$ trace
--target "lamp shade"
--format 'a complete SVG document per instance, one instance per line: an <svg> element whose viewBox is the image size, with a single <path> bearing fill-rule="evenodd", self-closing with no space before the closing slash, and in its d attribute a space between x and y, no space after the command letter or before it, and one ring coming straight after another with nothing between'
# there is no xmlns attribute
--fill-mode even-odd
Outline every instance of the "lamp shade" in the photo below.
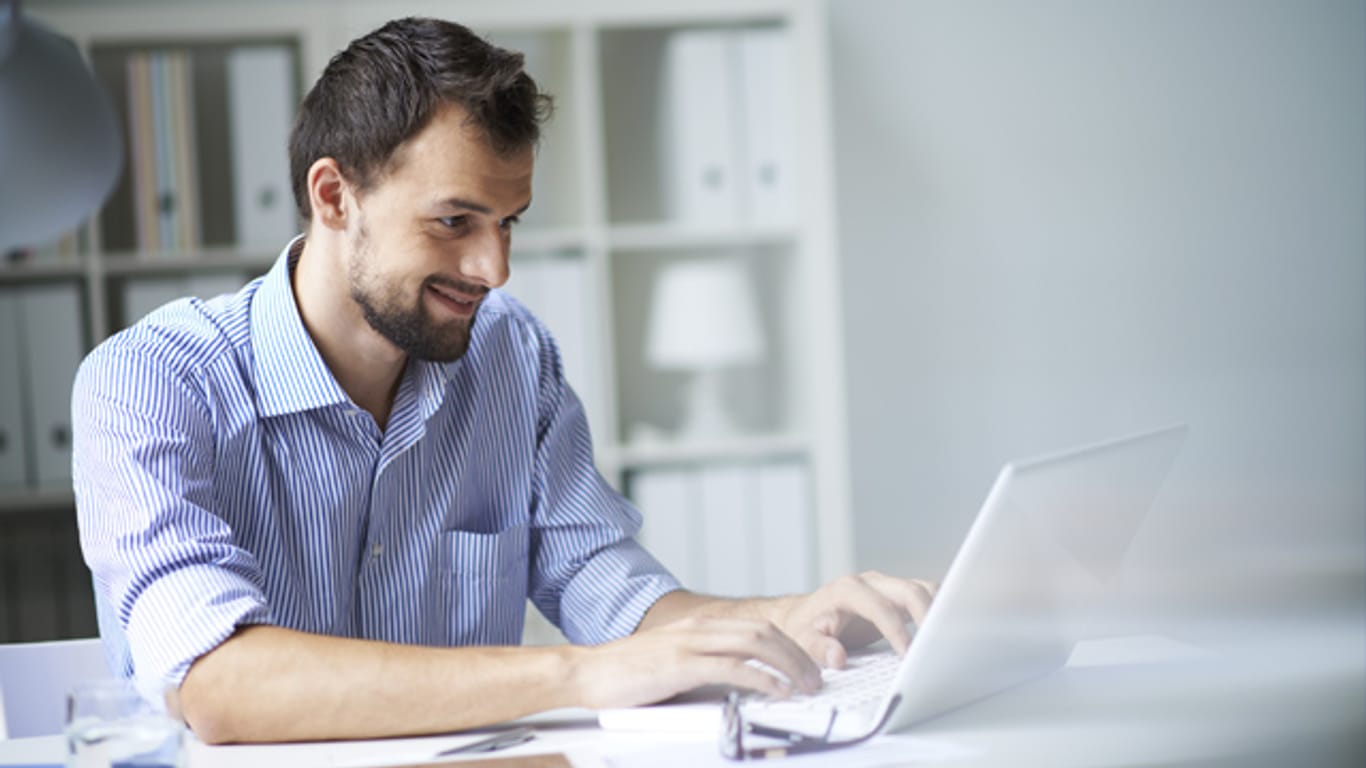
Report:
<svg viewBox="0 0 1366 768"><path fill-rule="evenodd" d="M759 362L763 358L765 343L752 283L742 260L718 258L672 262L662 268L654 285L646 342L646 361L656 368L697 370L722 368Z"/></svg>
<svg viewBox="0 0 1366 768"><path fill-rule="evenodd" d="M93 77L73 43L23 16L16 1L0 0L0 251L52 241L95 211L111 190L122 167L122 145L117 119L108 98Z"/></svg>

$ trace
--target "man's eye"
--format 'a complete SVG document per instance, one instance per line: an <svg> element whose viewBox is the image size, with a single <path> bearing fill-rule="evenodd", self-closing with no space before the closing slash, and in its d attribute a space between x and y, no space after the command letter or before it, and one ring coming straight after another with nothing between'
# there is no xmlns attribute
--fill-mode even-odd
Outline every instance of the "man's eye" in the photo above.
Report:
<svg viewBox="0 0 1366 768"><path fill-rule="evenodd" d="M437 218L438 222L448 228L455 228L463 226L466 222L466 217L462 215Z"/></svg>
<svg viewBox="0 0 1366 768"><path fill-rule="evenodd" d="M505 230L510 230L522 221L519 216L514 215L506 218L500 222L500 226Z"/></svg>

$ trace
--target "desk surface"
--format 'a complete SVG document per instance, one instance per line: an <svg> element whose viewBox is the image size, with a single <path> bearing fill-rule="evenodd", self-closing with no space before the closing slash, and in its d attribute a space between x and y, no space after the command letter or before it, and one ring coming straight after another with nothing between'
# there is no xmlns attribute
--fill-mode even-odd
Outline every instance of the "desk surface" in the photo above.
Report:
<svg viewBox="0 0 1366 768"><path fill-rule="evenodd" d="M918 725L905 733L880 737L861 747L788 760L778 765L804 766L829 765L843 768L932 764L954 766L1132 766L1361 765L1366 746L1366 634L1366 628L1299 641L1277 654L1295 663L1266 664L1266 658L1170 653L1172 646L1150 638L1121 644L1082 646L1067 669ZM459 758L467 761L562 752L576 768L703 768L736 765L719 758L714 734L611 733L598 728L593 713L583 710L558 710L526 719L538 731L534 741L498 753ZM433 761L436 753L473 737L456 734L417 738L298 744L211 747L192 742L190 768L328 766L346 768L408 765ZM0 765L56 765L64 758L64 742L60 736L0 741Z"/></svg>

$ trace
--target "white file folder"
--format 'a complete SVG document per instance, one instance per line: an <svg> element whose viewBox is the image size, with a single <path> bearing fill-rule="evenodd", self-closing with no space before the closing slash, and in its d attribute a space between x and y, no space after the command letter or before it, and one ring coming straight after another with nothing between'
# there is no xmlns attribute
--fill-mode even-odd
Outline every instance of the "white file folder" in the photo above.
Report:
<svg viewBox="0 0 1366 768"><path fill-rule="evenodd" d="M223 273L214 272L188 275L183 277L148 277L129 280L123 287L123 318L125 326L130 326L164 305L183 297L196 297L207 300L226 293L235 293L244 282L242 275L233 272Z"/></svg>
<svg viewBox="0 0 1366 768"><path fill-rule="evenodd" d="M545 258L538 263L541 283L540 305L534 308L557 341L562 357L566 379L578 394L590 418L598 418L601 400L601 383L594 374L600 369L593 336L594 310L599 304L594 298L587 262L581 257Z"/></svg>
<svg viewBox="0 0 1366 768"><path fill-rule="evenodd" d="M298 229L290 182L287 145L295 104L294 70L292 52L284 46L245 46L231 50L227 56L227 84L233 158L234 205L237 245L247 249L278 250Z"/></svg>
<svg viewBox="0 0 1366 768"><path fill-rule="evenodd" d="M680 30L667 37L663 58L660 112L663 116L662 169L662 199L667 220L690 227L716 227L736 224L743 216L738 188L740 172L739 145L741 138L738 90L734 82L738 53L736 33L728 30Z"/></svg>
<svg viewBox="0 0 1366 768"><path fill-rule="evenodd" d="M128 280L123 287L123 326L130 326L161 306L185 295L183 280L177 277L147 277Z"/></svg>
<svg viewBox="0 0 1366 768"><path fill-rule="evenodd" d="M768 225L786 225L795 222L795 143L793 63L788 31L777 28L759 28L738 33L740 98L743 108L744 133L741 190L744 207L753 223Z"/></svg>
<svg viewBox="0 0 1366 768"><path fill-rule="evenodd" d="M247 281L242 274L234 272L207 272L188 276L183 280L184 296L192 296L207 301L223 294L235 294Z"/></svg>
<svg viewBox="0 0 1366 768"><path fill-rule="evenodd" d="M71 480L71 395L74 376L82 356L81 303L78 286L72 282L23 288L19 294L27 362L25 367L27 390L29 394L30 444L34 485L42 488L69 489Z"/></svg>
<svg viewBox="0 0 1366 768"><path fill-rule="evenodd" d="M21 330L18 298L14 291L0 289L0 489L17 489L27 485L29 472L24 422L25 400L22 383L22 373L25 366L20 336Z"/></svg>
<svg viewBox="0 0 1366 768"><path fill-rule="evenodd" d="M700 519L696 512L695 479L691 470L674 467L663 467L639 471L631 477L631 495L644 520L641 535L641 544L688 589L701 589L701 574Z"/></svg>
<svg viewBox="0 0 1366 768"><path fill-rule="evenodd" d="M581 255L558 255L515 260L504 290L514 296L536 316L550 331L559 349L566 379L582 401L592 426L596 427L603 408L602 384L596 375L599 368L595 331L597 302L587 262Z"/></svg>
<svg viewBox="0 0 1366 768"><path fill-rule="evenodd" d="M807 472L802 462L790 460L764 463L756 468L756 492L761 544L760 562L762 567L760 594L777 595L805 592L815 589L813 518L807 486Z"/></svg>
<svg viewBox="0 0 1366 768"><path fill-rule="evenodd" d="M704 564L703 574L705 591L711 594L732 597L753 596L758 590L758 573L759 545L756 516L753 509L752 468L737 464L716 464L703 467L698 473L698 514L702 521Z"/></svg>

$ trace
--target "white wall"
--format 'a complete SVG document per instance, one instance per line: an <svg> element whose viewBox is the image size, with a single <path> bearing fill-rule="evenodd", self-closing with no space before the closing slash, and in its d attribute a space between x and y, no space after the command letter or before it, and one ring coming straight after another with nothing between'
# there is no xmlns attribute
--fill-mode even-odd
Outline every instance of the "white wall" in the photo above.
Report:
<svg viewBox="0 0 1366 768"><path fill-rule="evenodd" d="M1310 603L1363 606L1366 536L1366 74L1361 1L1245 0L1106 2L1091 0L832 0L830 9L840 228L843 254L857 558L861 566L940 576L1002 461L1176 420L1191 424L1190 440L1130 558L1131 593L1163 604L1226 610Z"/></svg>

